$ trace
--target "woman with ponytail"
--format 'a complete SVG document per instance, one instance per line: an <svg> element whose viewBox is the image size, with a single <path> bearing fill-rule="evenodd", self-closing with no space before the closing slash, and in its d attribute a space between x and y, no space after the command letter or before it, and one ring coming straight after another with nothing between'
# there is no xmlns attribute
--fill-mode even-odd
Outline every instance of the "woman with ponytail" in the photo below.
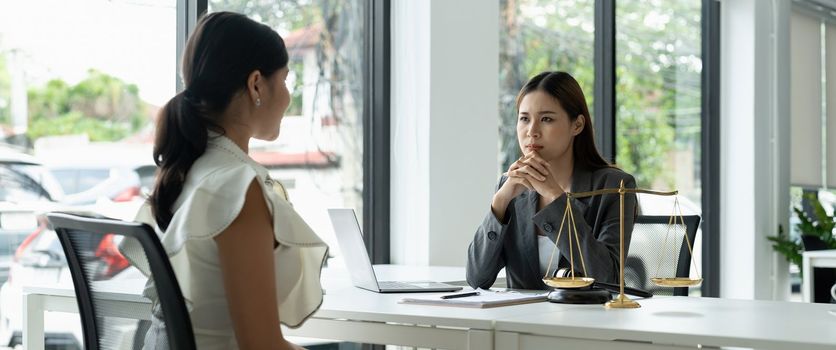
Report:
<svg viewBox="0 0 836 350"><path fill-rule="evenodd" d="M281 193L275 192L267 170L248 156L249 139L273 140L278 137L281 120L291 100L285 83L289 57L282 38L273 30L242 15L228 12L208 14L200 20L187 44L182 63L185 90L172 98L160 112L153 154L159 173L154 190L149 199L150 211L188 305L198 349L298 349L283 338L280 323L296 328L322 304L320 273L328 248L297 214ZM155 317L146 336L145 349L165 348L165 325ZM154 301L153 285L148 287L145 293Z"/></svg>

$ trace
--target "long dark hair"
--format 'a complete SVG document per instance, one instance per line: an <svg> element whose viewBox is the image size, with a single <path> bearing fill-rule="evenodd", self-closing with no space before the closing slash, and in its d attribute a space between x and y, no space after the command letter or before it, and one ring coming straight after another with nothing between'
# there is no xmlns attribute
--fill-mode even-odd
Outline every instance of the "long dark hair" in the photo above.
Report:
<svg viewBox="0 0 836 350"><path fill-rule="evenodd" d="M160 167L154 190L149 199L156 222L162 230L166 230L174 214L172 207L182 191L187 173L193 164L206 150L209 130L224 134L218 118L228 106L235 95L245 91L249 75L256 70L266 77L287 66L289 60L288 53L283 40L275 31L240 14L229 12L215 12L202 17L186 45L182 63L182 71L185 89L169 100L159 113L153 155L155 163Z"/></svg>
<svg viewBox="0 0 836 350"><path fill-rule="evenodd" d="M583 92L578 83L571 75L565 72L556 71L554 72L543 72L533 77L523 86L516 99L516 107L518 112L523 97L534 91L543 91L556 99L567 113L571 123L576 121L578 117L584 118L584 128L573 140L573 156L575 164L583 166L592 171L613 166L603 158L596 147L591 119Z"/></svg>

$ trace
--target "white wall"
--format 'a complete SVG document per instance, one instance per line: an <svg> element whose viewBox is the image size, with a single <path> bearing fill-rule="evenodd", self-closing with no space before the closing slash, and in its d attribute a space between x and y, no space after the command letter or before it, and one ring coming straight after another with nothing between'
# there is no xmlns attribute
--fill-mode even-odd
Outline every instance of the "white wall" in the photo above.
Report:
<svg viewBox="0 0 836 350"><path fill-rule="evenodd" d="M401 0L392 2L391 15L391 131L390 174L391 178L390 233L390 257L392 263L427 265L429 261L429 171L430 75L430 14L428 2Z"/></svg>
<svg viewBox="0 0 836 350"><path fill-rule="evenodd" d="M787 264L771 248L766 236L776 235L778 223L787 228L789 196L789 139L790 131L789 108L789 25L790 1L737 0L722 2L721 17L721 176L721 253L721 297L752 299L787 299L789 290L777 286L787 286Z"/></svg>
<svg viewBox="0 0 836 350"><path fill-rule="evenodd" d="M499 50L499 3L478 0L429 1L395 0L392 4L392 22L391 187L391 258L393 263L464 266L467 247L477 227L488 210L496 179L498 138Z"/></svg>

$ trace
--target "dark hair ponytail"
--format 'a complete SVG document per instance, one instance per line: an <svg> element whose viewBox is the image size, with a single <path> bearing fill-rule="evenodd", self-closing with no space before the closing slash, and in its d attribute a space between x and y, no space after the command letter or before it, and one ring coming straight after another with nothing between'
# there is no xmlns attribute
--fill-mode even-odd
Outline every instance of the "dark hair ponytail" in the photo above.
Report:
<svg viewBox="0 0 836 350"><path fill-rule="evenodd" d="M228 12L218 12L204 16L198 23L185 48L182 65L183 78L186 89L175 96L163 107L158 116L153 156L159 170L154 190L149 199L154 217L159 228L166 231L174 215L173 205L182 192L187 174L193 164L206 150L209 130L224 134L218 118L228 106L235 95L245 90L248 76L256 70L266 77L287 66L289 58L284 42L275 31L240 14Z"/></svg>
<svg viewBox="0 0 836 350"><path fill-rule="evenodd" d="M601 156L596 146L593 130L593 126L587 104L582 90L579 84L570 74L560 71L554 72L543 72L533 77L523 86L516 99L516 107L518 112L523 98L528 94L534 91L541 91L545 92L557 100L573 122L580 117L584 119L584 129L573 140L573 155L575 163L592 170L596 170L613 166Z"/></svg>

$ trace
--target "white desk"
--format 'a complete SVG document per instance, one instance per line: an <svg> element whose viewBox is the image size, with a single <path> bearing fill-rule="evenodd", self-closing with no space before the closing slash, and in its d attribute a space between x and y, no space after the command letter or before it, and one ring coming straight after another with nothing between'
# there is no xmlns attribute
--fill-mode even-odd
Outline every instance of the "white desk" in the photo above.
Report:
<svg viewBox="0 0 836 350"><path fill-rule="evenodd" d="M698 344L722 346L737 346L773 349L836 349L836 305L678 297L659 297L641 300L642 308L630 310L606 310L600 305L566 305L547 303L536 303L488 309L477 309L397 304L405 294L379 294L351 287L344 272L329 270L324 272L323 281L326 293L322 307L299 329L283 329L286 335L372 343L451 349L534 349L553 348L556 344L572 349L612 349L614 344L621 349L680 349L680 345L693 347ZM23 334L25 349L43 349L43 311L78 312L72 289L25 288L24 293L25 316ZM375 266L380 280L420 280L457 281L465 275L461 268L390 266ZM128 285L124 291L112 293L113 302L128 308L134 308L149 303Z"/></svg>
<svg viewBox="0 0 836 350"><path fill-rule="evenodd" d="M38 287L23 287L23 319L22 340L24 349L44 349L44 311L70 312L78 313L78 306L72 286L62 287ZM98 288L105 288L109 292L98 295L101 300L107 300L103 306L112 313L107 316L113 316L137 319L149 319L151 314L150 301L141 295L145 280L132 280L110 281L96 284ZM144 308L148 312L141 312Z"/></svg>
<svg viewBox="0 0 836 350"><path fill-rule="evenodd" d="M322 307L299 329L283 329L286 335L318 338L337 339L346 341L450 349L493 349L493 319L524 314L533 310L510 308L482 309L470 309L398 304L399 300L409 294L380 294L356 288L349 283L347 274L333 271L324 271L323 282L326 293ZM460 281L464 278L464 268L375 265L376 274L379 280L415 280Z"/></svg>
<svg viewBox="0 0 836 350"><path fill-rule="evenodd" d="M836 305L688 297L656 297L639 301L642 307L638 309L605 309L598 305L563 306L564 310L497 319L495 329L495 349L517 350L553 348L558 345L573 349L597 350L614 348L623 349L681 349L685 347L694 348L698 345L766 349L836 349L836 317L831 310L836 310Z"/></svg>
<svg viewBox="0 0 836 350"><path fill-rule="evenodd" d="M295 329L284 329L285 335L370 343L414 346L450 349L493 349L493 320L500 317L508 317L534 311L534 309L503 308L480 310L397 304L407 294L380 294L352 287L344 271L326 269L323 273L323 283L326 293L322 306L302 327ZM24 312L23 340L25 349L43 349L43 316L45 311L78 312L73 290L69 287L61 288L30 287L24 289ZM380 280L418 280L461 281L464 275L464 268L392 266L376 266L377 275ZM114 313L123 314L142 306L149 309L146 317L150 315L150 302L140 295L142 284L122 285L107 298L113 300Z"/></svg>
<svg viewBox="0 0 836 350"><path fill-rule="evenodd" d="M804 302L811 302L813 293L813 267L819 267L836 268L836 250L820 250L818 251L811 251L803 252L803 259L802 266L803 270L802 289L802 297Z"/></svg>

